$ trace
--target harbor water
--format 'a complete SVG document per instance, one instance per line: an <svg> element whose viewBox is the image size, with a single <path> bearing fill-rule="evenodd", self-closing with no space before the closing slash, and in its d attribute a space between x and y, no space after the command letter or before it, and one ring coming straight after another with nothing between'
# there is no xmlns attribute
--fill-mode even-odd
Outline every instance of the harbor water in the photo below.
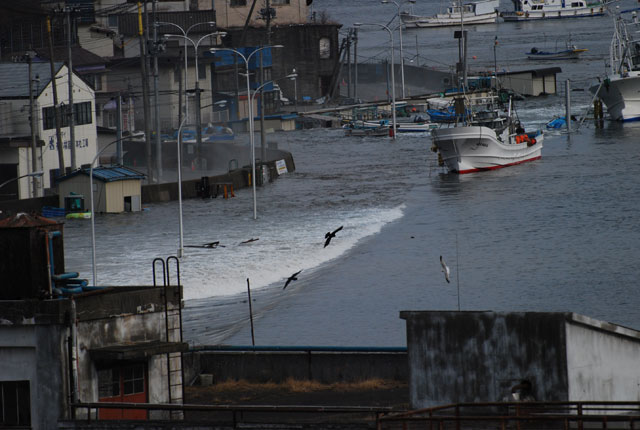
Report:
<svg viewBox="0 0 640 430"><path fill-rule="evenodd" d="M405 134L394 140L384 137L345 137L340 129L315 129L270 134L267 139L293 154L296 170L257 190L258 219L254 221L251 189L237 190L234 199L184 200L184 243L188 246L220 241L218 248L187 248L179 266L185 299L184 319L186 340L193 344L252 344L246 282L250 282L256 345L402 346L406 343L404 322L398 318L400 310L568 311L640 330L640 265L636 264L640 246L640 181L640 124L609 123L597 129L590 119L572 135L556 132L546 134L541 160L499 170L465 175L446 174L438 165L427 134ZM98 285L151 285L153 258L175 255L179 243L178 202L148 205L141 213L96 216L96 249ZM610 17L538 23L547 38L566 36L570 25L573 42L590 50L587 58L563 65L559 80L572 79L573 112L580 117L592 100L584 89L603 72L612 26ZM521 52L520 64L510 63L507 68L542 67L525 59L534 24L501 23L468 30L479 34L469 42L469 53L478 46L480 60L490 51L493 64L493 39L498 34L501 49ZM91 229L87 220L68 220L65 225L66 268L91 279ZM556 115L564 114L564 95L530 98L518 104L518 114L527 129L541 127ZM421 46L424 57L442 55L446 45L450 58L458 53L451 29L419 29L419 38L432 40L434 47ZM314 1L315 11L325 5L334 18L355 18L352 9L369 2ZM373 32L360 35L360 50L371 56L389 39ZM392 18L395 8L373 2L381 17ZM439 261L441 254L451 269L451 283L446 283ZM325 233L345 226L325 248ZM283 290L285 279L301 270L299 277ZM246 136L239 136L238 146L248 149Z"/></svg>

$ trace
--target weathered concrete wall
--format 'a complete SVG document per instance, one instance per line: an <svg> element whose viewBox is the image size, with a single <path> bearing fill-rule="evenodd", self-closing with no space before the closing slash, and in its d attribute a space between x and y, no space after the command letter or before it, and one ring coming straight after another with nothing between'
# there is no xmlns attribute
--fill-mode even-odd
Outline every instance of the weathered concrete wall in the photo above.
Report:
<svg viewBox="0 0 640 430"><path fill-rule="evenodd" d="M533 394L537 400L568 400L568 388L566 362L565 313L549 313L439 312L419 312L407 311L400 314L407 322L407 334L410 384L410 400L412 409L459 402L500 401L510 395L512 387L525 378L533 384Z"/></svg>
<svg viewBox="0 0 640 430"><path fill-rule="evenodd" d="M353 382L375 379L408 381L407 354L403 351L389 351L372 349L368 351L334 351L309 349L300 351L206 351L192 352L184 355L191 363L195 360L189 356L198 355L197 362L201 373L212 374L215 382L227 380L246 380L252 382L282 382L290 378L298 380L314 380L322 383Z"/></svg>
<svg viewBox="0 0 640 430"><path fill-rule="evenodd" d="M48 305L52 302L41 302L40 307L36 301L33 306L21 307L19 302L3 302L4 305L10 306L14 309L0 308L0 316L4 322L0 326L0 381L29 381L31 410L31 429L42 430L50 429L52 424L61 419L67 418L65 404L68 393L68 375L65 371L68 358L66 350L67 327L58 319L53 317L58 310L65 310L58 304ZM23 314L17 319L18 314Z"/></svg>
<svg viewBox="0 0 640 430"><path fill-rule="evenodd" d="M177 182L169 183L144 185L142 188L142 203L164 202L169 201L178 200L178 186ZM219 184L232 183L235 190L249 186L248 177L249 167L232 170L225 174L208 177L210 185ZM268 149L267 156L268 161L263 163L269 171L269 177L274 180L278 175L276 171L276 161L284 159L289 172L295 171L295 165L291 153L282 150L272 149ZM196 187L200 179L182 180L182 199L198 198ZM226 144L216 144L218 147L215 151L218 156L210 158L215 160L216 165L227 167L230 161L236 158L220 157L221 151L220 147L224 147ZM213 160L210 166L215 167ZM241 166L243 160L238 160ZM255 152L258 153L258 147Z"/></svg>
<svg viewBox="0 0 640 430"><path fill-rule="evenodd" d="M636 331L618 327L620 334L615 335L599 330L593 325L594 321L582 316L576 316L590 324L584 325L576 322L568 323L566 328L567 334L567 360L569 387L569 401L640 401L640 367L637 362L640 355L640 340Z"/></svg>

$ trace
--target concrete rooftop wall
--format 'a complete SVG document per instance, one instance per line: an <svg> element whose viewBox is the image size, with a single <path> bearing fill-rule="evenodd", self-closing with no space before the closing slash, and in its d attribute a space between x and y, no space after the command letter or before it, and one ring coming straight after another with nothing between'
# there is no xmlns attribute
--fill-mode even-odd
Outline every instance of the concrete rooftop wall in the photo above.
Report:
<svg viewBox="0 0 640 430"><path fill-rule="evenodd" d="M407 319L407 335L411 408L419 408L461 402L500 401L509 397L513 386L525 379L533 383L532 393L537 400L568 400L567 387L565 314L537 313L451 312L401 312L401 318Z"/></svg>

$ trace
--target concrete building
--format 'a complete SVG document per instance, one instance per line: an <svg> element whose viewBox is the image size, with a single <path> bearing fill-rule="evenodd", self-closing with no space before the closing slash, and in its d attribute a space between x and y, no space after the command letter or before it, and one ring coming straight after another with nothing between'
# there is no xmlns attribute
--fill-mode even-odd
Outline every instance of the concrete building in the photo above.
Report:
<svg viewBox="0 0 640 430"><path fill-rule="evenodd" d="M35 196L29 180L24 179L17 182L17 198L43 196L43 189L55 188L55 178L65 172L60 173L55 123L53 89L49 62L32 64L33 96L33 107L35 119L34 131L36 144L34 148L31 144L30 103L29 90L29 67L27 63L0 63L0 178L9 179L24 175L32 171L44 171ZM90 163L96 155L97 139L94 112L94 89L78 76L74 74L73 83L74 95L76 167ZM59 105L68 106L68 69L61 62L54 65ZM64 107L61 115L64 162L67 169L71 167L71 149L69 140L68 109ZM32 169L34 157L36 168Z"/></svg>
<svg viewBox="0 0 640 430"><path fill-rule="evenodd" d="M402 311L400 317L406 320L409 369L410 406L415 409L462 402L478 402L515 401L511 394L524 385L529 385L531 398L540 401L640 401L640 369L637 364L640 356L640 332L573 313L517 312L504 312Z"/></svg>
<svg viewBox="0 0 640 430"><path fill-rule="evenodd" d="M174 286L88 287L75 273L66 272L64 263L63 224L40 217L21 214L0 221L0 271L3 275L0 293L0 375L1 405L0 428L15 427L37 430L57 428L60 421L86 418L87 409L73 410L72 403L91 402L182 403L182 352L188 346L182 342L181 305L181 287L178 279ZM91 414L102 419L168 419L168 412L156 411L93 408Z"/></svg>

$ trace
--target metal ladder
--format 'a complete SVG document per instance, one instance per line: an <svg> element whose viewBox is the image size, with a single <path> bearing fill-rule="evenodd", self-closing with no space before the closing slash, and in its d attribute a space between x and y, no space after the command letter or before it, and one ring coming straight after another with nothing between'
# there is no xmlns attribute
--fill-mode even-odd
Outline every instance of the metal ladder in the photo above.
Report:
<svg viewBox="0 0 640 430"><path fill-rule="evenodd" d="M180 267L178 258L174 256L170 256L165 259L157 258L153 260L153 285L157 288L156 269L157 264L161 264L162 279L164 290L165 330L165 338L166 342L183 342L182 319L182 298L181 289L177 288L174 292L170 293L171 279L170 262L174 262L176 273L175 277L176 285L180 287ZM182 352L171 352L166 354L168 391L168 403L173 404L183 404L183 385L184 377ZM170 419L181 420L184 418L182 411L170 411ZM173 294L173 298L172 302L169 301L169 294Z"/></svg>

